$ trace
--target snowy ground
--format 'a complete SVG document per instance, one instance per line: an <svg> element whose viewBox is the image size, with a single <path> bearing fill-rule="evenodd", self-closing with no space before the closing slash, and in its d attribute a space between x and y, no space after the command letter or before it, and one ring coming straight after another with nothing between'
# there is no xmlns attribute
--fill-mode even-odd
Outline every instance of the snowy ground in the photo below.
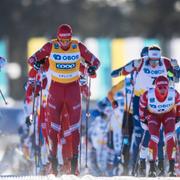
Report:
<svg viewBox="0 0 180 180"><path fill-rule="evenodd" d="M52 175L48 175L50 176L26 176L16 177L12 177L8 176L0 177L0 180L2 179L11 180L81 180L79 179L84 180L139 180L137 179L143 180L147 180L145 179L152 180L177 180L180 178L176 177L177 178L171 177L163 177L151 178L143 177L139 178L133 177L122 176L106 177L94 177L90 175L86 175L81 177L79 177L72 175L64 175L60 177L56 177Z"/></svg>
<svg viewBox="0 0 180 180"><path fill-rule="evenodd" d="M30 169L29 164L25 160L21 151L20 150L18 145L20 140L18 135L17 134L13 134L17 128L15 123L4 118L4 113L3 115L3 119L1 120L1 124L0 143L1 141L0 148L0 180L2 179L9 180L81 180L79 179L86 180L139 180L137 179L144 180L146 179L151 180L176 180L180 179L180 177L173 178L167 177L159 177L155 178L141 177L122 176L106 177L97 177L90 175L86 175L89 173L87 172L83 172L83 175L79 177L72 175L64 175L56 177L52 175L44 176L33 176L32 177L33 173ZM10 133L6 135L2 133L6 130L5 127L2 122L8 124L8 131L11 127L12 130L10 135ZM86 159L82 157L82 164L84 164L83 160ZM3 111L1 111L0 116L2 112ZM84 148L82 148L83 152ZM85 151L84 153L81 154L85 154ZM27 171L29 170L30 172Z"/></svg>
<svg viewBox="0 0 180 180"><path fill-rule="evenodd" d="M174 178L166 177L162 177L152 178L144 177L138 178L140 177L123 176L105 177L97 177L89 175L86 175L86 172L83 172L84 175L78 177L73 175L64 175L56 177L52 175L44 176L28 176L28 175L25 171L23 175L21 170L21 173L19 168L18 168L20 165L24 167L26 166L26 164L23 160L21 153L18 150L17 144L19 140L18 136L14 135L8 136L1 135L0 138L1 145L0 148L0 180L2 179L9 180L81 180L130 180L139 180L137 179L146 180L144 179L153 180L175 180L180 178L178 177Z"/></svg>

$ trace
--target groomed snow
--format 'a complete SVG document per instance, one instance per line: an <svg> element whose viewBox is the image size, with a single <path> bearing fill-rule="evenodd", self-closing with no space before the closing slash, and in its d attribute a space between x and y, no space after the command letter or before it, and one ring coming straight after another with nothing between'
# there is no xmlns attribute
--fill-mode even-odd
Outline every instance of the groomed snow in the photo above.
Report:
<svg viewBox="0 0 180 180"><path fill-rule="evenodd" d="M158 177L154 178L144 177L139 177L123 176L105 177L96 177L89 175L85 175L81 177L79 177L72 175L63 175L59 177L55 177L54 175L49 175L47 176L0 176L0 180L2 179L5 180L148 180L177 180L180 178L178 177Z"/></svg>

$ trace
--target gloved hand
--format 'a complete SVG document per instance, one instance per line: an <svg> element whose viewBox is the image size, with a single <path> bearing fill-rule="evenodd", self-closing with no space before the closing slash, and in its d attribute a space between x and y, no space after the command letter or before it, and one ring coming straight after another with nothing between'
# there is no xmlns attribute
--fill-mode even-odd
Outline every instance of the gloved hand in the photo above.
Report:
<svg viewBox="0 0 180 180"><path fill-rule="evenodd" d="M34 69L37 71L39 71L41 66L40 62L39 61L35 61L33 65Z"/></svg>
<svg viewBox="0 0 180 180"><path fill-rule="evenodd" d="M113 110L114 109L118 107L118 103L115 99L112 103Z"/></svg>
<svg viewBox="0 0 180 180"><path fill-rule="evenodd" d="M25 122L27 126L27 127L31 126L32 122L32 118L31 120L30 116L27 116Z"/></svg>
<svg viewBox="0 0 180 180"><path fill-rule="evenodd" d="M114 161L114 165L116 166L121 163L122 159L121 161L121 155L117 154L115 154Z"/></svg>
<svg viewBox="0 0 180 180"><path fill-rule="evenodd" d="M123 140L123 144L126 145L130 144L129 143L129 137L128 136L124 136Z"/></svg>
<svg viewBox="0 0 180 180"><path fill-rule="evenodd" d="M120 69L117 69L111 72L111 77L115 78L116 77L120 76L121 74L122 68L118 68Z"/></svg>
<svg viewBox="0 0 180 180"><path fill-rule="evenodd" d="M89 66L87 70L88 73L91 78L95 78L96 76L96 68L97 70L96 66Z"/></svg>
<svg viewBox="0 0 180 180"><path fill-rule="evenodd" d="M41 67L41 65L43 65L44 64L46 59L44 58L38 61L35 61L33 65L34 69L37 71L39 71Z"/></svg>
<svg viewBox="0 0 180 180"><path fill-rule="evenodd" d="M177 132L178 128L180 131L180 117L177 117L176 120L175 129Z"/></svg>
<svg viewBox="0 0 180 180"><path fill-rule="evenodd" d="M147 123L147 120L140 120L141 127L146 131L147 130L149 130Z"/></svg>

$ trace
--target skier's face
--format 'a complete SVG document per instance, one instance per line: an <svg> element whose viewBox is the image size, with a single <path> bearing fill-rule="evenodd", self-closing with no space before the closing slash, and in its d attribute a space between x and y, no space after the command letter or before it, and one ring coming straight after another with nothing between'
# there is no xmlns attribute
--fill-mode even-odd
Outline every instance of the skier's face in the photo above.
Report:
<svg viewBox="0 0 180 180"><path fill-rule="evenodd" d="M168 90L168 86L166 85L161 85L157 86L157 89L159 93L161 96L165 96L167 94Z"/></svg>
<svg viewBox="0 0 180 180"><path fill-rule="evenodd" d="M68 49L70 47L71 39L60 39L59 42L63 50L64 49Z"/></svg>

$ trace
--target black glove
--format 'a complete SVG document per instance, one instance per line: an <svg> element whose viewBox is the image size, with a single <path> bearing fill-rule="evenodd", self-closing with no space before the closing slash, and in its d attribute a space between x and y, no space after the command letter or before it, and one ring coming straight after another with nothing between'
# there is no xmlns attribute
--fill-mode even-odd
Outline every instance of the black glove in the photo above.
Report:
<svg viewBox="0 0 180 180"><path fill-rule="evenodd" d="M34 69L37 71L39 71L42 64L43 65L44 64L46 59L44 58L38 61L35 61L33 65Z"/></svg>
<svg viewBox="0 0 180 180"><path fill-rule="evenodd" d="M87 70L88 74L91 76L96 75L96 68L97 70L96 66L89 66Z"/></svg>
<svg viewBox="0 0 180 180"><path fill-rule="evenodd" d="M112 103L113 110L114 109L118 107L118 103L115 99Z"/></svg>
<svg viewBox="0 0 180 180"><path fill-rule="evenodd" d="M115 78L116 77L121 76L121 73L123 69L121 66L121 68L114 70L111 72L111 77Z"/></svg>
<svg viewBox="0 0 180 180"><path fill-rule="evenodd" d="M41 63L40 65L39 61L35 61L33 65L34 69L37 71L41 70L40 69Z"/></svg>
<svg viewBox="0 0 180 180"><path fill-rule="evenodd" d="M27 116L25 122L27 126L27 127L31 126L32 122L32 119L31 121L30 116Z"/></svg>
<svg viewBox="0 0 180 180"><path fill-rule="evenodd" d="M176 119L176 123L180 122L180 117L177 117Z"/></svg>

